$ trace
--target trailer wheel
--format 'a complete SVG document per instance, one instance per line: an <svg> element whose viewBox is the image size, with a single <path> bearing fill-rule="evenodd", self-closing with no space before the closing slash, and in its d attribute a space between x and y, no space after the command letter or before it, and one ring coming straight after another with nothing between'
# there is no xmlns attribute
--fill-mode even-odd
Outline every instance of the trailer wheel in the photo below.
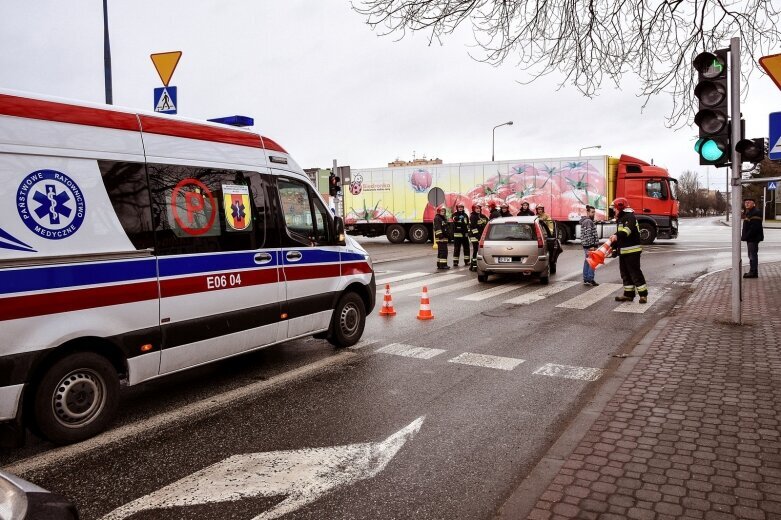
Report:
<svg viewBox="0 0 781 520"><path fill-rule="evenodd" d="M427 227L421 224L416 224L410 227L409 234L409 238L410 242L417 244L421 244L426 243L429 237L429 232Z"/></svg>
<svg viewBox="0 0 781 520"><path fill-rule="evenodd" d="M566 225L558 225L557 228L557 237L559 241L563 244L564 244L568 243L569 239L569 232Z"/></svg>
<svg viewBox="0 0 781 520"><path fill-rule="evenodd" d="M394 224L387 227L386 236L391 243L396 244L400 244L404 242L405 238L405 230L402 226L397 224Z"/></svg>
<svg viewBox="0 0 781 520"><path fill-rule="evenodd" d="M649 223L645 222L639 224L640 240L641 244L645 245L649 245L653 243L657 236L657 231L655 227Z"/></svg>
<svg viewBox="0 0 781 520"><path fill-rule="evenodd" d="M119 392L119 380L115 368L106 358L91 352L79 352L67 356L57 362L46 372L34 391L33 400L33 417L36 431L49 440L57 444L68 444L81 441L97 434L106 429L117 409Z"/></svg>

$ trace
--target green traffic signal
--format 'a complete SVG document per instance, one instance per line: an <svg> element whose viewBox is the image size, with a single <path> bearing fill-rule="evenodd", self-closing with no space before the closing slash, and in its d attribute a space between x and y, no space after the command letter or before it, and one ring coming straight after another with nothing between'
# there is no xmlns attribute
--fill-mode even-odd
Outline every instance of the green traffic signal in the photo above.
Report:
<svg viewBox="0 0 781 520"><path fill-rule="evenodd" d="M726 147L724 144L713 139L698 139L694 147L695 151L705 160L713 162L724 160L726 157Z"/></svg>

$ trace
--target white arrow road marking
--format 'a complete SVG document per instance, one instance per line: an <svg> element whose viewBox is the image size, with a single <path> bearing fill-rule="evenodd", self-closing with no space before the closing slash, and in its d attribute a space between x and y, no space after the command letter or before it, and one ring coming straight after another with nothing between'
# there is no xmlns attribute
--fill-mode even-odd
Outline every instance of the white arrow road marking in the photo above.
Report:
<svg viewBox="0 0 781 520"><path fill-rule="evenodd" d="M286 499L251 520L268 520L277 518L315 501L331 491L375 476L382 471L399 451L421 428L424 417L419 418L379 443L363 443L342 446L236 455L196 472L154 492L129 503L104 516L102 520L116 520L123 519L141 511L231 501L260 496L269 497L287 495Z"/></svg>

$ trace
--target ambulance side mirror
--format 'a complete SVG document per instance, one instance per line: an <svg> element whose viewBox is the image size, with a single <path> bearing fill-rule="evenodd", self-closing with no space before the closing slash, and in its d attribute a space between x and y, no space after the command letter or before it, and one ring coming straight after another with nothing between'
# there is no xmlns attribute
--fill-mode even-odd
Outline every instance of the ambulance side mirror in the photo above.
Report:
<svg viewBox="0 0 781 520"><path fill-rule="evenodd" d="M343 219L339 216L335 216L333 222L334 234L334 238L336 245L346 245L345 232L345 228Z"/></svg>

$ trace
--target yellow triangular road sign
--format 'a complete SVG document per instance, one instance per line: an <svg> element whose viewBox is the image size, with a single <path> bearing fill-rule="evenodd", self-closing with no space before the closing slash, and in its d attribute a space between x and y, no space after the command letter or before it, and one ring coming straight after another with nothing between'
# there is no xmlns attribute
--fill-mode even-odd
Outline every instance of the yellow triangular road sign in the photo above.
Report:
<svg viewBox="0 0 781 520"><path fill-rule="evenodd" d="M173 51L175 52L158 53L150 55L161 80L166 87L168 85L175 69L182 55L182 51Z"/></svg>
<svg viewBox="0 0 781 520"><path fill-rule="evenodd" d="M781 54L776 54L774 55L764 56L759 59L759 64L781 90Z"/></svg>

